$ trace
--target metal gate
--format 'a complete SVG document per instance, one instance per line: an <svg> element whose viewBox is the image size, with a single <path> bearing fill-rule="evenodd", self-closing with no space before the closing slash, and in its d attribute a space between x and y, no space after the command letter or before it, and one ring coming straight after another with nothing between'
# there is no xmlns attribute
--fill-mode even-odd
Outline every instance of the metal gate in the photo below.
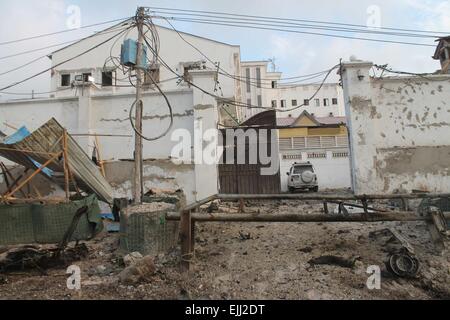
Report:
<svg viewBox="0 0 450 320"><path fill-rule="evenodd" d="M224 152L221 164L219 164L219 181L220 193L225 194L275 194L281 192L279 166L276 174L270 175L261 175L261 169L271 165L262 165L259 156L259 129L271 129L274 126L265 124L259 127L244 127L229 129L226 130L234 130L241 129L245 131L251 129L257 131L258 142L256 149L258 155L256 164L249 164L249 149L250 151L249 141L245 140L245 145L240 147L245 147L245 164L239 164L237 161L237 154L238 142L236 138L232 141L227 141L226 137L225 129L222 130L224 151L228 148L234 148L234 159L233 164L227 164L226 151ZM267 149L270 157L271 143L271 131L267 130ZM270 117L271 122L274 115L270 114L266 114L265 119ZM278 157L278 148L277 146L275 156Z"/></svg>

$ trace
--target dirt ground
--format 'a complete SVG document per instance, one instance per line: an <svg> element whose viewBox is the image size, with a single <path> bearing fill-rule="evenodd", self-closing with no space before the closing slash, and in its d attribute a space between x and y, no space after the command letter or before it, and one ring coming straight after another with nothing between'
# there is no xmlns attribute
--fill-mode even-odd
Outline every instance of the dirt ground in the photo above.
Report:
<svg viewBox="0 0 450 320"><path fill-rule="evenodd" d="M179 273L180 251L176 247L172 252L154 257L156 272L146 280L132 286L120 284L118 274L124 269L122 256L118 251L118 234L104 232L88 243L89 257L76 263L81 269L81 290L76 291L67 289L66 283L68 275L65 269L54 269L43 275L37 271L28 271L0 275L0 299L450 299L450 258L448 254L438 255L435 251L425 223L419 222L406 223L391 222L387 223L196 223L196 248L191 271L187 274ZM391 227L406 237L413 246L421 265L418 275L411 279L399 278L386 271L385 261L388 255L390 243L388 238L369 236L373 231ZM314 201L302 202L282 200L270 201L246 202L246 212L296 213L317 213L323 210L322 204ZM339 256L354 262L354 266L314 265L309 260L325 255ZM366 283L369 276L366 272L369 265L378 265L381 269L381 289L368 290ZM238 212L238 203L219 203L220 212Z"/></svg>

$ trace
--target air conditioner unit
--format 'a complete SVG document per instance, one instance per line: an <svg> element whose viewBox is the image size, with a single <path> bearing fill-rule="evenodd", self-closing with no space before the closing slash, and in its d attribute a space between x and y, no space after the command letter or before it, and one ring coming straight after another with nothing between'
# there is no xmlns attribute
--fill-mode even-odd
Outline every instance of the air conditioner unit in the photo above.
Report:
<svg viewBox="0 0 450 320"><path fill-rule="evenodd" d="M84 75L80 74L81 75L75 75L75 78L73 84L76 85L83 85L95 83L95 78L92 76L88 76L87 81L84 81Z"/></svg>

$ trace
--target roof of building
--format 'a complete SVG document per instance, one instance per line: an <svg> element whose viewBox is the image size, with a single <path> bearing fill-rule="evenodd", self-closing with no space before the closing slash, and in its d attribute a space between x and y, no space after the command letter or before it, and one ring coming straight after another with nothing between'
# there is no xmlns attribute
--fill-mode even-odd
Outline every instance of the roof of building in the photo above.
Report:
<svg viewBox="0 0 450 320"><path fill-rule="evenodd" d="M441 37L435 40L439 42L436 48L435 52L433 56L433 60L434 59L438 60L442 49L444 44L444 41L448 41L450 40L450 36L445 36L447 37Z"/></svg>
<svg viewBox="0 0 450 320"><path fill-rule="evenodd" d="M51 60L54 53L64 50L80 42L93 37L97 35L110 29L116 28L121 25L125 25L132 18L130 18L113 25L113 26L107 28L101 31L95 33L79 40L61 48L52 52L48 55L47 55ZM234 45L226 43L212 39L200 36L185 32L177 30L175 31L174 29L156 24L155 25L156 27L164 29L175 32L177 32L182 35L186 35L191 36L202 39L221 44L229 46L238 47L240 46L238 45Z"/></svg>
<svg viewBox="0 0 450 320"><path fill-rule="evenodd" d="M246 120L245 122L241 123L241 126L276 126L277 124L276 115L276 111L274 110L265 110L267 111L260 112Z"/></svg>
<svg viewBox="0 0 450 320"><path fill-rule="evenodd" d="M248 60L244 61L241 61L242 64L267 64L271 61L265 60Z"/></svg>

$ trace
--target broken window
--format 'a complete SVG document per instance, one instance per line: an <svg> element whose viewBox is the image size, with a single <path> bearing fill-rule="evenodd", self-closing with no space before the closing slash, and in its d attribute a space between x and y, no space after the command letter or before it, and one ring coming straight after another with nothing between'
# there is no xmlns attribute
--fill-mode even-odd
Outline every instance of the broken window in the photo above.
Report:
<svg viewBox="0 0 450 320"><path fill-rule="evenodd" d="M276 100L272 100L271 103L272 108L277 108L277 101Z"/></svg>
<svg viewBox="0 0 450 320"><path fill-rule="evenodd" d="M338 103L338 99L336 98L332 98L332 103L333 105L337 105Z"/></svg>
<svg viewBox="0 0 450 320"><path fill-rule="evenodd" d="M297 100L293 99L295 100L290 101L292 102L292 106L297 106Z"/></svg>
<svg viewBox="0 0 450 320"><path fill-rule="evenodd" d="M318 107L320 106L320 99L315 99L315 106Z"/></svg>
<svg viewBox="0 0 450 320"><path fill-rule="evenodd" d="M329 106L329 99L328 98L324 98L323 101L323 105L325 106Z"/></svg>
<svg viewBox="0 0 450 320"><path fill-rule="evenodd" d="M304 104L305 106L309 106L309 99L304 99L303 105Z"/></svg>
<svg viewBox="0 0 450 320"><path fill-rule="evenodd" d="M70 86L70 74L62 74L61 77L61 86L65 87L66 86Z"/></svg>
<svg viewBox="0 0 450 320"><path fill-rule="evenodd" d="M112 86L113 84L113 72L111 71L104 71L106 72L102 72L102 86Z"/></svg>

